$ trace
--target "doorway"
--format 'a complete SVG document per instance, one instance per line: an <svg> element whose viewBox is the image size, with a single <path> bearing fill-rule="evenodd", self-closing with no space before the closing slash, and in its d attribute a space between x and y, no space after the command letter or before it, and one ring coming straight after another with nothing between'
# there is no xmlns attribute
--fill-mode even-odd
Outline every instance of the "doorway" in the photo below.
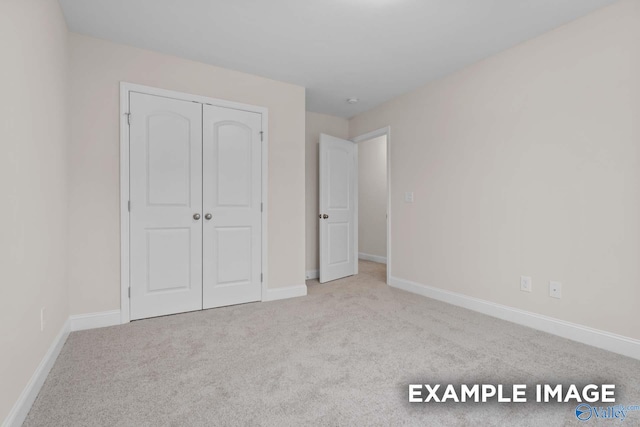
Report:
<svg viewBox="0 0 640 427"><path fill-rule="evenodd" d="M391 130L390 126L387 126L355 137L351 140L356 144L365 143L371 141L379 137L385 137L386 155L386 283L389 284L392 268L392 240L391 223L392 219L391 202L392 195L391 162Z"/></svg>
<svg viewBox="0 0 640 427"><path fill-rule="evenodd" d="M377 137L358 142L358 259L385 264L387 263L387 170L387 135L382 135Z"/></svg>
<svg viewBox="0 0 640 427"><path fill-rule="evenodd" d="M388 284L391 269L390 202L390 128L386 127L357 137L350 140L345 140L324 134L320 134L319 157L319 242L320 262L319 281L322 283L357 274L359 259L386 264L386 276Z"/></svg>

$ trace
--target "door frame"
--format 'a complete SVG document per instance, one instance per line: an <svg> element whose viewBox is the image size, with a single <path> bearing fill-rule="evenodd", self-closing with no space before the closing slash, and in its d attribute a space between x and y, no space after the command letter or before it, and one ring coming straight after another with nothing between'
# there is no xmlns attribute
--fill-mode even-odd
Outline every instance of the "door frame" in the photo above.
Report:
<svg viewBox="0 0 640 427"><path fill-rule="evenodd" d="M391 130L390 126L387 126L373 131L351 138L351 142L358 143L370 140L382 136L386 136L387 163L386 167L387 179L387 210L386 233L387 236L386 253L387 262L386 267L386 282L388 285L391 275L391 221L391 152L390 148L391 144ZM359 225L358 220L358 214L356 209L356 230ZM356 201L360 195L356 194ZM356 260L358 255L356 252ZM356 243L356 249L358 246Z"/></svg>
<svg viewBox="0 0 640 427"><path fill-rule="evenodd" d="M262 114L262 130L263 134L261 167L262 171L261 199L262 203L261 228L261 270L262 274L261 293L261 300L264 301L267 295L268 283L268 246L267 242L268 206L268 143L269 139L268 126L268 108L230 101L147 86L124 82L120 82L120 282L121 300L120 315L122 324L129 323L130 319L130 301L129 297L130 279L130 225L129 210L130 188L129 129L129 93L134 92L234 109Z"/></svg>

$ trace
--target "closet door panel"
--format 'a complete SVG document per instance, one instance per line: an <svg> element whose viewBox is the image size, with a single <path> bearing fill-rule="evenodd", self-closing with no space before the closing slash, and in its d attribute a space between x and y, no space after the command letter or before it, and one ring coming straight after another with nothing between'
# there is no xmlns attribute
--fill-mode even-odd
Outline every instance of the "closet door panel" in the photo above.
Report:
<svg viewBox="0 0 640 427"><path fill-rule="evenodd" d="M202 135L201 104L132 92L130 96L131 123L130 128L130 275L131 297L130 316L132 320L202 309L202 220L193 216L202 214Z"/></svg>
<svg viewBox="0 0 640 427"><path fill-rule="evenodd" d="M261 167L262 145L260 137L262 114L233 109L203 105L203 210L205 214L203 229L203 308L209 308L261 300Z"/></svg>

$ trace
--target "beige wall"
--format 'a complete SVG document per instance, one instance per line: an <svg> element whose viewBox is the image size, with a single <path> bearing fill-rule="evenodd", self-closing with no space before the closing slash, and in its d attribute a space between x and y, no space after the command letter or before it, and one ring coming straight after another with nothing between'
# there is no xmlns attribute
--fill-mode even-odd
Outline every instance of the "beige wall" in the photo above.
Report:
<svg viewBox="0 0 640 427"><path fill-rule="evenodd" d="M386 135L358 143L358 250L360 254L372 255L385 258L387 249L386 243L387 185L387 148Z"/></svg>
<svg viewBox="0 0 640 427"><path fill-rule="evenodd" d="M96 312L120 308L119 154L119 82L123 81L229 100L265 107L269 108L269 132L268 247L269 251L268 278L270 289L304 284L304 211L304 176L305 88L140 49L130 47L75 34L70 34L71 52L72 104L71 189L70 201L72 226L70 236L70 306L72 314Z"/></svg>
<svg viewBox="0 0 640 427"><path fill-rule="evenodd" d="M0 2L0 51L3 55L0 70L0 192L3 202L0 211L0 371L0 421L4 420L68 318L67 255L67 147L69 138L67 69L68 59L67 28L57 1L40 1L6 0ZM45 306L45 329L40 330L40 309Z"/></svg>
<svg viewBox="0 0 640 427"><path fill-rule="evenodd" d="M391 125L391 185L392 275L401 278L635 338L640 338L640 153L640 1L624 0L391 101L350 121L350 136ZM548 296L549 279L563 282L563 297L559 301ZM533 276L533 293L519 291L519 275ZM415 191L415 204L403 202L404 191Z"/></svg>
<svg viewBox="0 0 640 427"><path fill-rule="evenodd" d="M306 269L308 272L318 270L319 266L318 237L318 198L319 185L318 182L318 153L319 135L323 133L341 138L348 138L348 121L342 118L311 112L306 112L306 192L305 196L306 202Z"/></svg>

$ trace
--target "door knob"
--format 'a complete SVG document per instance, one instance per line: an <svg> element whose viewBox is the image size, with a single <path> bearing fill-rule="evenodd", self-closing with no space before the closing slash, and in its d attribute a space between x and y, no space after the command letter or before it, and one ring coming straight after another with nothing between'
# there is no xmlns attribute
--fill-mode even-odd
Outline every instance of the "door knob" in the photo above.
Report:
<svg viewBox="0 0 640 427"><path fill-rule="evenodd" d="M205 218L206 220L210 220L212 219L212 215L211 213L207 213L206 215L205 213Z"/></svg>
<svg viewBox="0 0 640 427"><path fill-rule="evenodd" d="M322 218L325 219L329 218L329 215L325 214L324 215L323 213Z"/></svg>
<svg viewBox="0 0 640 427"><path fill-rule="evenodd" d="M197 213L193 215L193 219L198 220L202 217L201 216L199 213Z"/></svg>

